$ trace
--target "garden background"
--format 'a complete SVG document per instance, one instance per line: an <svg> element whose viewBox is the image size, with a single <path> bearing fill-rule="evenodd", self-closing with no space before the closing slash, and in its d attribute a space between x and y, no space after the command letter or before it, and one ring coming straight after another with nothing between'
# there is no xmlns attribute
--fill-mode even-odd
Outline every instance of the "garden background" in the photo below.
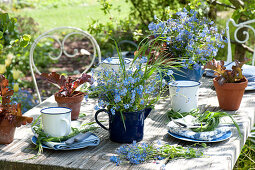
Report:
<svg viewBox="0 0 255 170"><path fill-rule="evenodd" d="M148 36L148 24L153 21L155 16L160 19L165 20L169 17L168 13L173 13L185 7L195 9L202 15L209 18L215 22L220 30L225 30L226 21L231 17L237 22L243 22L248 20L255 19L255 4L254 0L178 0L80 0L17 0L0 0L0 9L2 13L9 13L9 17L17 18L12 21L15 23L14 31L9 33L5 33L0 41L4 41L0 59L0 73L7 77L13 88L17 92L14 97L16 102L22 103L22 107L23 113L37 104L37 99L32 97L35 92L29 68L29 52L31 43L42 33L56 27L65 26L71 26L83 29L93 35L97 41L101 49L103 58L112 55L115 47L113 39L118 42L122 40L130 40L138 44L144 37ZM234 169L248 169L248 167L255 167L255 151L254 143L248 139L236 164ZM52 51L56 51L56 47L48 43L40 43L37 52L37 66L46 71L46 68L53 68L54 63L49 61L46 56ZM255 37L251 37L249 41L244 47L232 41L232 51L234 57L241 61L251 58L255 42ZM31 42L27 44L23 44L24 48L17 46L9 47L13 40L19 39L20 37ZM216 57L217 60L226 60L227 52L226 45L224 49L220 49ZM53 93L54 87L50 88L47 85L42 87L45 98ZM125 46L125 49L121 46L121 50L135 50L130 46ZM70 44L77 47L82 44L82 39L78 44ZM82 67L83 61L79 60L78 64ZM66 63L60 63L60 69ZM234 30L230 30L230 35L233 35ZM241 33L239 39L244 39ZM73 72L71 64L69 71ZM21 41L21 43L26 43L26 41Z"/></svg>

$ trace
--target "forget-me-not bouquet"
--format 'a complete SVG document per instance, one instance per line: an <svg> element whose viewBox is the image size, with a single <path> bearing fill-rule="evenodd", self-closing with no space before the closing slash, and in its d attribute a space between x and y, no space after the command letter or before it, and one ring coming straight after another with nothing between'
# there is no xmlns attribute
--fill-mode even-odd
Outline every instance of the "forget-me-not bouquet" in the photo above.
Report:
<svg viewBox="0 0 255 170"><path fill-rule="evenodd" d="M177 12L169 17L168 21L162 21L155 16L155 22L150 23L148 27L152 34L157 37L159 36L161 41L162 48L164 52L167 57L173 59L169 61L179 61L181 67L186 68L198 70L201 66L205 64L216 56L219 48L223 48L225 46L223 45L224 41L223 36L224 32L219 33L218 29L214 22L200 16L196 11L191 9L189 12L185 7L182 11Z"/></svg>
<svg viewBox="0 0 255 170"><path fill-rule="evenodd" d="M134 112L142 110L148 107L152 107L159 99L163 89L165 87L166 83L159 74L156 74L158 64L150 65L148 60L150 56L142 56L144 49L145 48L141 48L136 54L129 68L127 69L123 59L119 54L120 66L119 72L114 69L103 68L99 71L91 72L93 73L92 77L97 77L92 86L91 89L92 92L97 92L99 95L98 105L96 105L95 109L98 110L102 108L107 108L114 116L115 111L120 112ZM111 60L111 57L106 60Z"/></svg>

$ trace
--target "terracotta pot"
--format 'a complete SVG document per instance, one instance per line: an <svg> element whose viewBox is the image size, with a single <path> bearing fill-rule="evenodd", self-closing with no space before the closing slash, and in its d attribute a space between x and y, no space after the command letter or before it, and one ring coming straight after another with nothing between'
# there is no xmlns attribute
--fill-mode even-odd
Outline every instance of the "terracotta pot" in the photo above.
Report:
<svg viewBox="0 0 255 170"><path fill-rule="evenodd" d="M7 119L4 119L0 121L0 144L8 144L12 142L14 138L14 135L16 127L11 124Z"/></svg>
<svg viewBox="0 0 255 170"><path fill-rule="evenodd" d="M71 115L71 119L74 120L78 119L80 111L81 103L84 98L84 96L85 94L81 92L77 91L78 92L74 92L74 96L70 97L60 97L55 95L57 94L53 95L55 96L55 100L58 104L59 107L66 107L72 109Z"/></svg>
<svg viewBox="0 0 255 170"><path fill-rule="evenodd" d="M229 111L237 110L239 109L242 98L246 87L247 87L248 81L245 77L242 82L238 83L225 83L221 86L218 82L218 77L213 79L214 87L215 87L219 103L220 108L224 110L231 110Z"/></svg>

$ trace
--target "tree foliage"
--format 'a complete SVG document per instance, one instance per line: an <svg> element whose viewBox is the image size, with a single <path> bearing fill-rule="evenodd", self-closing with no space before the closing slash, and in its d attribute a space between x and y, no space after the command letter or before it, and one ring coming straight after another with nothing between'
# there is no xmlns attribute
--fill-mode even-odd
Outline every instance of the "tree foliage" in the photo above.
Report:
<svg viewBox="0 0 255 170"><path fill-rule="evenodd" d="M17 36L15 30L15 23L17 22L16 18L10 18L8 14L9 13L2 13L1 11L0 16L0 50L1 50L5 47L9 47L15 45L17 45L21 47L26 47L28 44L31 38L30 35L26 34L22 35L18 37Z"/></svg>
<svg viewBox="0 0 255 170"><path fill-rule="evenodd" d="M131 18L136 20L144 26L147 26L153 19L155 15L160 19L165 20L168 18L168 15L170 11L175 11L188 3L188 0L142 0L126 0L128 3L128 1L132 4L131 9L131 11L129 15L130 17Z"/></svg>

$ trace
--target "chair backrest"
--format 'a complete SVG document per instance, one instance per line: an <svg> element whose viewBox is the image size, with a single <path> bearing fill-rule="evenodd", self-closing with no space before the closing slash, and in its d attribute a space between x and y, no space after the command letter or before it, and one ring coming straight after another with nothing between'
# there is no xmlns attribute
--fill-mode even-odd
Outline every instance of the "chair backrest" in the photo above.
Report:
<svg viewBox="0 0 255 170"><path fill-rule="evenodd" d="M253 30L254 37L252 38L255 38L255 29L249 24L255 23L255 19L253 20L246 21L238 24L236 24L234 20L231 17L226 23L226 29L228 45L228 50L227 61L228 63L232 62L232 54L231 47L230 34L230 30L229 23L232 22L233 26L236 27L234 34L234 38L236 42L243 44L247 42L249 38L249 34L248 31L243 31L243 34L246 36L244 40L239 40L237 36L238 31L242 28L247 28L251 29L252 32ZM255 48L254 48L252 60L252 65L254 65L255 59Z"/></svg>
<svg viewBox="0 0 255 170"><path fill-rule="evenodd" d="M97 55L99 63L101 63L101 54L99 46L95 39L88 33L81 29L72 27L59 27L50 30L42 34L37 38L36 38L31 46L30 51L30 60L29 58L30 69L35 87L39 100L40 104L42 102L36 79L35 74L36 73L40 75L41 73L36 66L35 62L34 61L34 52L36 47L41 40L46 38L51 39L52 39L56 42L52 42L58 44L60 52L58 56L54 56L48 55L49 59L54 60L58 60L60 59L62 55L64 55L68 58L73 58L79 54L81 55L83 48L80 53L79 53L78 49L73 49L73 54L69 54L65 49L65 43L67 39L70 39L70 36L76 35L80 35L89 40L91 43L93 47L93 56L91 60L89 65L87 67L82 73L84 73L88 71L91 67L95 61ZM68 32L64 37L61 43L59 36L54 35L62 30L66 30ZM90 55L89 51L84 52L88 55Z"/></svg>

